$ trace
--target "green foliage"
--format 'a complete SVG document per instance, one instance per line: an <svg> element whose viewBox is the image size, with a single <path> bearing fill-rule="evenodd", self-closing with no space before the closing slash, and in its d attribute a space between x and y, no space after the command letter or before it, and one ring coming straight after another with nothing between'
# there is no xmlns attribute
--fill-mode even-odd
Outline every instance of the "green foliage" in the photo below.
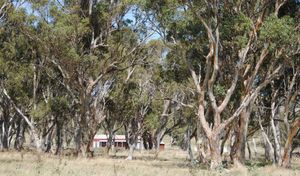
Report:
<svg viewBox="0 0 300 176"><path fill-rule="evenodd" d="M294 30L294 23L292 18L287 16L280 18L279 18L274 15L270 15L272 16L267 17L266 21L263 24L260 31L260 37L259 35L260 40L271 43L271 48L273 48L291 43L292 39L295 35Z"/></svg>
<svg viewBox="0 0 300 176"><path fill-rule="evenodd" d="M103 114L108 121L115 121L115 127L121 125L129 127L132 119L138 119L143 127L135 131L153 132L159 127L165 99L172 100L168 113L167 131L181 144L189 126L195 133L199 102L204 104L206 120L211 128L217 128L214 118L211 102L207 93L207 85L213 84L213 92L218 105L223 100L227 90L231 84L241 49L245 47L261 10L262 1L250 1L237 7L236 1L221 2L217 8L210 6L204 1L152 0L135 0L113 1L109 0L93 1L92 13L88 14L88 1L75 1L67 0L61 5L58 1L34 0L25 2L31 5L31 10L12 6L0 21L0 86L5 87L15 103L28 117L37 122L37 132L48 130L49 122L56 123L58 137L61 126L67 132L74 131L74 125L80 125L82 140L99 131ZM238 75L238 82L230 101L221 114L221 122L231 116L241 104L244 97L251 97L257 85L268 78L268 69L276 68L280 59L273 59L274 55L281 54L284 67L294 73L299 64L293 61L299 58L299 31L296 17L276 17L270 13L274 7L265 6L266 11L262 26L251 41L251 46ZM253 74L264 43L270 43L271 49L257 73ZM190 69L194 70L198 77L204 96L197 91ZM113 82L108 94L104 97L97 93L106 88L103 84L109 81ZM215 83L211 77L216 58L218 58L218 69ZM155 37L159 34L163 37L156 40L143 38L153 31L157 32ZM208 24L215 39L209 38L204 24ZM253 75L255 83L246 90L245 85ZM207 57L212 46L219 49L213 52L217 57ZM68 143L68 134L64 135L64 142ZM256 96L265 96L266 90ZM278 95L285 91L278 89ZM213 42L220 37L219 43ZM289 79L284 83L290 83ZM298 39L294 44L294 39Z"/></svg>
<svg viewBox="0 0 300 176"><path fill-rule="evenodd" d="M121 47L116 47L116 49L119 50L115 52L120 53L121 57L122 56L126 55L129 51L130 53L131 48L137 44L138 42L138 37L136 33L134 32L129 28L124 28L124 29L114 32L111 38L109 38L109 43L112 45L116 45L116 46L122 43Z"/></svg>
<svg viewBox="0 0 300 176"><path fill-rule="evenodd" d="M223 85L217 84L215 85L214 86L214 92L216 96L225 96L226 94L226 89Z"/></svg>
<svg viewBox="0 0 300 176"><path fill-rule="evenodd" d="M163 61L163 65L161 66L161 70L160 75L165 82L170 82L174 81L180 83L184 82L190 75L187 65L186 61L180 57L180 55L175 51L173 51L168 53L166 58Z"/></svg>
<svg viewBox="0 0 300 176"><path fill-rule="evenodd" d="M224 43L229 45L233 44L239 48L243 47L247 44L248 40L248 35L252 27L252 20L244 14L240 13L236 15L235 14L225 13L223 20L221 24L221 38L225 39Z"/></svg>
<svg viewBox="0 0 300 176"><path fill-rule="evenodd" d="M96 16L97 14L98 20L97 20L99 23L106 24L109 19L110 16L109 11L109 5L108 1L105 1L101 3L98 3L96 7L94 12L95 14Z"/></svg>
<svg viewBox="0 0 300 176"><path fill-rule="evenodd" d="M12 97L20 102L27 102L32 94L31 89L32 84L30 81L32 71L30 68L19 65L18 66L14 65L15 66L9 66L8 68L12 69L16 69L19 71L15 72L11 72L11 71L7 74L6 75L6 82L7 88Z"/></svg>
<svg viewBox="0 0 300 176"><path fill-rule="evenodd" d="M51 107L49 106L50 105L44 102L41 102L37 104L36 109L32 109L30 112L30 116L35 120L39 120L43 118L51 112Z"/></svg>
<svg viewBox="0 0 300 176"><path fill-rule="evenodd" d="M49 107L53 113L58 114L56 115L61 115L68 110L69 106L69 103L66 97L54 97L56 98L52 98L49 102Z"/></svg>
<svg viewBox="0 0 300 176"><path fill-rule="evenodd" d="M159 112L152 112L148 113L145 119L144 123L145 129L149 130L153 130L157 128L159 124Z"/></svg>

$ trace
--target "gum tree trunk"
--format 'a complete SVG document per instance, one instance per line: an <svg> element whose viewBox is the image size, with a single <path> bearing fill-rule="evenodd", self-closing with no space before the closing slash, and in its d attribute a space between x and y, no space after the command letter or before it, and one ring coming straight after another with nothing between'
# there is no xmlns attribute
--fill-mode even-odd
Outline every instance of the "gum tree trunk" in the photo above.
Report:
<svg viewBox="0 0 300 176"><path fill-rule="evenodd" d="M275 164L274 149L274 148L268 136L269 136L269 129L267 129L267 132L264 132L263 130L263 135L265 147L265 159L268 161L272 161L273 164Z"/></svg>
<svg viewBox="0 0 300 176"><path fill-rule="evenodd" d="M93 150L91 150L93 140L96 133L97 132L92 131L88 131L88 132L82 135L81 148L81 150L83 157L90 158L94 156L94 154Z"/></svg>
<svg viewBox="0 0 300 176"><path fill-rule="evenodd" d="M250 111L250 107L247 107L247 108L243 110L240 116L239 123L237 130L236 136L235 138L235 142L231 150L231 152L230 156L235 165L243 165L245 162L245 153L247 133L249 117L251 112Z"/></svg>
<svg viewBox="0 0 300 176"><path fill-rule="evenodd" d="M274 119L272 117L271 119L271 126L274 139L274 153L275 163L277 164L281 163L281 147L279 142L280 138L279 140L279 134L278 134L274 123Z"/></svg>
<svg viewBox="0 0 300 176"><path fill-rule="evenodd" d="M26 124L23 118L20 118L19 122L18 120L18 123L16 135L14 147L15 149L21 151L19 150L23 149L23 145L25 138L25 132Z"/></svg>
<svg viewBox="0 0 300 176"><path fill-rule="evenodd" d="M170 107L171 101L172 100L164 100L163 112L162 112L159 124L159 126L156 130L154 135L155 143L154 141L155 149L158 150L159 150L159 145L162 139L163 134L163 130L165 130L168 120L168 112Z"/></svg>
<svg viewBox="0 0 300 176"><path fill-rule="evenodd" d="M3 104L2 112L2 114L0 110L0 150L8 150L9 146L9 142L8 138L9 138L8 130L10 125L9 124L9 114L8 109L9 111L8 107Z"/></svg>
<svg viewBox="0 0 300 176"><path fill-rule="evenodd" d="M63 136L62 131L63 127L62 123L58 120L57 119L56 130L56 144L55 155L60 155L62 151L63 140Z"/></svg>
<svg viewBox="0 0 300 176"><path fill-rule="evenodd" d="M208 138L209 142L210 151L211 159L210 168L213 169L217 169L222 166L222 159L219 146L219 141L220 141L218 137L218 134L212 134L212 136Z"/></svg>
<svg viewBox="0 0 300 176"><path fill-rule="evenodd" d="M190 117L188 120L188 125L187 129L185 133L184 139L184 143L183 141L184 145L183 148L187 150L188 152L188 154L192 164L196 163L195 162L193 151L192 152L191 139L193 134L192 129L193 131L192 126L192 120Z"/></svg>
<svg viewBox="0 0 300 176"><path fill-rule="evenodd" d="M137 144L138 136L137 132L138 130L138 125L135 118L133 119L132 119L130 124L128 128L127 126L125 130L126 132L126 138L129 149L128 155L126 159L127 160L132 160L133 158L133 154Z"/></svg>
<svg viewBox="0 0 300 176"><path fill-rule="evenodd" d="M126 160L132 160L133 158L133 154L136 146L136 142L133 142L128 144L129 149L128 158L127 156Z"/></svg>
<svg viewBox="0 0 300 176"><path fill-rule="evenodd" d="M29 119L21 110L20 107L19 109L8 94L5 88L3 88L3 92L5 96L9 101L12 105L13 107L16 111L26 122L30 128L30 131L33 137L35 145L36 148L38 153L42 152L42 146L41 141L38 134L36 129L32 122Z"/></svg>
<svg viewBox="0 0 300 176"><path fill-rule="evenodd" d="M76 154L77 156L80 152L81 137L81 129L78 125L75 129L74 137L74 141L75 145Z"/></svg>
<svg viewBox="0 0 300 176"><path fill-rule="evenodd" d="M196 137L196 144L198 155L197 157L200 162L203 163L207 163L206 154L204 151L204 145L205 145L203 140L205 139L203 138L207 138L201 134L203 133L203 132L200 127L201 127L201 123L200 125L198 120L197 122ZM202 139L201 141L201 137L202 135Z"/></svg>
<svg viewBox="0 0 300 176"><path fill-rule="evenodd" d="M288 167L290 166L290 162L292 146L293 140L298 131L300 127L300 117L298 117L294 122L290 129L289 134L288 132L288 137L285 144L284 152L281 165L283 167Z"/></svg>

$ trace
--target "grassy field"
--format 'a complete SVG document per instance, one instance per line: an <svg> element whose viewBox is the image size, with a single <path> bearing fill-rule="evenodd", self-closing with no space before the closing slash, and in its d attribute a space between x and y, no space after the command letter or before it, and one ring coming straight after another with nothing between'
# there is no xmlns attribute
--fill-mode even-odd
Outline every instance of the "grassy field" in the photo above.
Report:
<svg viewBox="0 0 300 176"><path fill-rule="evenodd" d="M126 152L119 152L114 156L106 157L102 155L99 155L92 159L79 158L61 157L46 154L39 156L33 153L5 152L0 152L0 176L33 176L37 175L42 176L56 176L60 175L65 176L190 176L196 176L227 175L250 175L265 176L270 175L281 176L296 176L300 175L300 158L294 158L293 163L293 167L290 169L284 169L271 166L264 166L259 162L248 163L245 168L238 168L224 169L217 172L209 171L199 166L191 166L188 161L186 153L178 149L174 148L163 151L159 154L158 158L154 160L154 154L150 152L135 152L135 160L129 161L125 160Z"/></svg>

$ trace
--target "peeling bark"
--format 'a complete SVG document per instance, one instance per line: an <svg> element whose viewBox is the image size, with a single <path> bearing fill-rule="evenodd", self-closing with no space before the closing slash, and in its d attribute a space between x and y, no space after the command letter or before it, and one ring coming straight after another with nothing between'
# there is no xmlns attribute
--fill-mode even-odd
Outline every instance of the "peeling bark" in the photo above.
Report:
<svg viewBox="0 0 300 176"><path fill-rule="evenodd" d="M281 165L283 167L288 167L290 166L290 162L292 146L293 140L298 131L300 127L300 117L298 117L293 123L290 129L287 140L286 141L284 149L284 152Z"/></svg>
<svg viewBox="0 0 300 176"><path fill-rule="evenodd" d="M248 123L251 111L251 109L250 107L246 107L248 108L244 109L240 116L239 123L237 129L235 141L234 145L232 147L230 155L231 159L234 163L236 165L244 165L245 161L245 150L246 146L247 136Z"/></svg>

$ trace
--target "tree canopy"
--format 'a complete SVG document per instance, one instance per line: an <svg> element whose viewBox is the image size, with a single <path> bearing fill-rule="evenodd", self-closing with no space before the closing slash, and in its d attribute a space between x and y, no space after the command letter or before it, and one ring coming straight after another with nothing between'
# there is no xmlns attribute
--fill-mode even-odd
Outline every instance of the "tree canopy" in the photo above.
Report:
<svg viewBox="0 0 300 176"><path fill-rule="evenodd" d="M7 150L13 147L19 150L23 150L26 133L30 134L31 144L38 152L47 152L55 154L62 154L66 148L72 148L77 155L93 157L92 141L95 135L103 130L109 137L108 153L113 143L114 134L125 134L129 149L129 155L127 159L131 159L138 140L142 139L146 149L158 150L160 143L166 135L171 136L175 144L188 151L192 163L201 163L214 170L222 167L224 144L230 142L230 162L239 165L245 164L246 143L256 134L262 134L267 159L280 166L289 167L290 157L299 137L300 117L300 0L255 0L251 1L239 0L113 0L45 0L41 1L25 0L2 0L0 6L0 149ZM196 139L197 152L192 151L191 139Z"/></svg>

